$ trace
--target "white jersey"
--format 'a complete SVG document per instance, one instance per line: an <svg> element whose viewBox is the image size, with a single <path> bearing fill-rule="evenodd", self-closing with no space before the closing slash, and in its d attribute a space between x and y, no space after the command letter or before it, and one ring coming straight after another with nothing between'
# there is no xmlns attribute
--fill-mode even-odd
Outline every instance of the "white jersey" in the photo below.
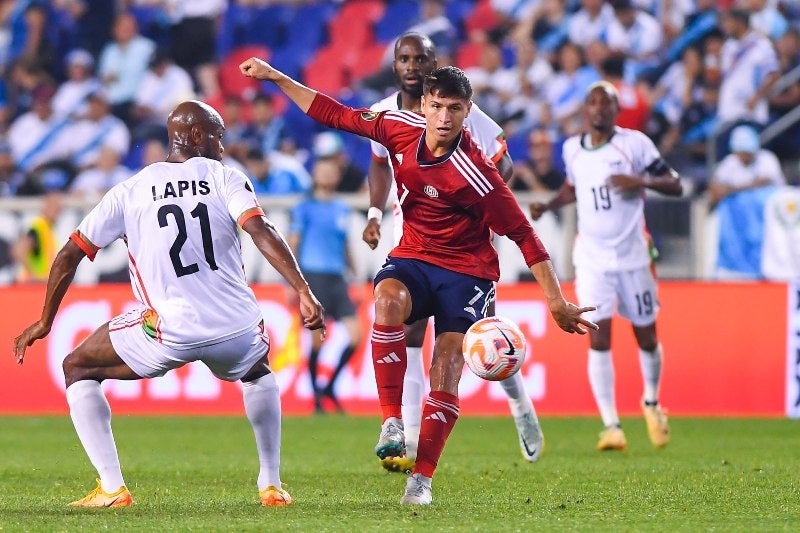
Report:
<svg viewBox="0 0 800 533"><path fill-rule="evenodd" d="M473 102L469 115L465 118L464 127L470 131L473 139L482 151L496 164L506 151L503 129L476 105ZM392 111L401 110L401 97L399 91L377 102L369 108L373 111ZM403 217L399 203L396 198L393 205L394 227L393 237L395 246L399 244L402 235ZM374 140L370 140L373 158L379 161L386 162L390 155L387 148Z"/></svg>
<svg viewBox="0 0 800 533"><path fill-rule="evenodd" d="M578 135L570 137L563 146L563 155L567 173L567 180L575 189L578 214L578 234L573 255L573 260L576 268L582 265L605 271L630 270L646 266L650 261L644 216L644 193L623 193L607 184L610 176L615 174L644 175L648 166L660 159L660 154L651 140L639 131L617 127L608 143L595 147L587 147L588 135Z"/></svg>
<svg viewBox="0 0 800 533"><path fill-rule="evenodd" d="M253 329L263 318L254 296L246 281L237 226L252 216L264 216L247 177L240 172L211 159L196 157L182 163L159 162L148 166L121 184L114 186L80 224L71 237L93 260L97 251L119 238L125 238L129 253L129 268L134 296L147 308L142 325L147 334L168 346L181 349L207 345L231 338Z"/></svg>
<svg viewBox="0 0 800 533"><path fill-rule="evenodd" d="M731 122L741 118L749 118L763 124L768 121L768 105L765 98L760 99L753 110L749 111L746 104L757 92L763 83L766 76L779 70L779 65L775 49L769 39L752 31L739 40L727 39L721 50L721 69L722 75L718 103L718 117L721 123Z"/></svg>

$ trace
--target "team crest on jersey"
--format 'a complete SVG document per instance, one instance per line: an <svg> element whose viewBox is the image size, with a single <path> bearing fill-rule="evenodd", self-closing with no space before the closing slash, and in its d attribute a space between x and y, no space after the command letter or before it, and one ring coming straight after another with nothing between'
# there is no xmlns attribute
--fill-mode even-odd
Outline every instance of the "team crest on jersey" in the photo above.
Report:
<svg viewBox="0 0 800 533"><path fill-rule="evenodd" d="M375 120L378 116L379 114L378 112L370 111L365 111L361 113L361 118L366 121L371 121Z"/></svg>
<svg viewBox="0 0 800 533"><path fill-rule="evenodd" d="M439 194L437 189L430 185L426 185L423 190L423 192L427 195L432 198L437 198Z"/></svg>
<svg viewBox="0 0 800 533"><path fill-rule="evenodd" d="M403 160L403 154L399 153L397 154L395 154L395 158L396 158L399 164L402 164Z"/></svg>

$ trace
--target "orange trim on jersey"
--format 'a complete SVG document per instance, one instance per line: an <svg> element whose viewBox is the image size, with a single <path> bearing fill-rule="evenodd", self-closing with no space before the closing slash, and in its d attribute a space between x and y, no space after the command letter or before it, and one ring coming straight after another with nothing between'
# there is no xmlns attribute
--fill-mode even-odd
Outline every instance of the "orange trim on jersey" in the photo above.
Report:
<svg viewBox="0 0 800 533"><path fill-rule="evenodd" d="M265 216L265 214L261 207L254 207L246 210L238 217L237 223L239 227L243 227L243 225L246 221L255 216Z"/></svg>
<svg viewBox="0 0 800 533"><path fill-rule="evenodd" d="M129 251L128 253L130 262L132 268L139 286L143 294L147 307L153 310L157 314L158 314L154 307L150 301L134 258ZM161 329L160 327L161 321L159 317L155 327L157 336L156 339L158 342L162 342Z"/></svg>
<svg viewBox="0 0 800 533"><path fill-rule="evenodd" d="M507 143L506 139L504 134L500 134L496 139L501 145L501 147L495 155L491 158L492 162L496 164L504 155L504 154L508 152Z"/></svg>
<svg viewBox="0 0 800 533"><path fill-rule="evenodd" d="M380 157L376 155L372 153L371 152L372 160L378 163L382 163L383 164L388 163L389 159L388 157Z"/></svg>
<svg viewBox="0 0 800 533"><path fill-rule="evenodd" d="M95 245L83 234L80 231L76 230L70 235L70 240L76 243L87 256L90 260L90 262L94 260L97 252L100 248Z"/></svg>

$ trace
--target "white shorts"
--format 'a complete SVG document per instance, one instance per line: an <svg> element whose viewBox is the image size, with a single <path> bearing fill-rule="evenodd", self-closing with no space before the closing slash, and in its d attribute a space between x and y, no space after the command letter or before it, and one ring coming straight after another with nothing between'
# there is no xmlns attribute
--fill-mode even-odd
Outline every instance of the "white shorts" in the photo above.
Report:
<svg viewBox="0 0 800 533"><path fill-rule="evenodd" d="M109 330L111 342L117 354L135 373L143 378L149 378L161 376L173 369L198 360L204 363L217 378L227 381L235 381L241 378L260 360L268 353L270 345L269 336L264 332L263 323L256 326L249 332L214 344L184 349L178 349L164 345L146 334L142 326L143 309L139 308L116 317L109 322Z"/></svg>
<svg viewBox="0 0 800 533"><path fill-rule="evenodd" d="M621 316L630 320L633 325L639 327L647 326L655 322L659 308L656 279L649 267L627 271L601 271L584 267L577 267L575 285L577 298L580 306L597 306L596 311L584 313L584 317L594 322L612 318L616 307Z"/></svg>

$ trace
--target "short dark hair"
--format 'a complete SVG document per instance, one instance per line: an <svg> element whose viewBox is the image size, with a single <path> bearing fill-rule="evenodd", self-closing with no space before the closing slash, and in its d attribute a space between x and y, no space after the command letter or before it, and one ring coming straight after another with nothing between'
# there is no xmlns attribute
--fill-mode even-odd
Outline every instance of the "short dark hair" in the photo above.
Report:
<svg viewBox="0 0 800 533"><path fill-rule="evenodd" d="M740 8L733 8L728 10L728 15L734 19L738 20L744 24L749 26L751 14L749 10Z"/></svg>
<svg viewBox="0 0 800 533"><path fill-rule="evenodd" d="M463 70L453 66L446 66L438 68L425 77L423 88L423 94L431 94L438 93L439 96L444 97L462 98L467 100L471 99L473 92L470 82Z"/></svg>

